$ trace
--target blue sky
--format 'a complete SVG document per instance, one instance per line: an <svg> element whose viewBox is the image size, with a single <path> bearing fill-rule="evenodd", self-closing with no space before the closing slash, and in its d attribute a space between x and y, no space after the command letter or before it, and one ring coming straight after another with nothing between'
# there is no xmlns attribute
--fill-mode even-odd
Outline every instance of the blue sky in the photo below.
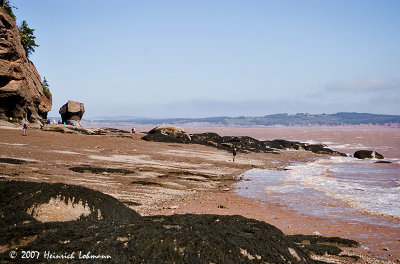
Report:
<svg viewBox="0 0 400 264"><path fill-rule="evenodd" d="M57 117L59 108L70 99L85 103L86 117L127 115L142 117L195 117L218 116L254 116L286 112L331 113L342 111L400 114L400 1L336 0L301 1L221 0L158 0L78 1L56 0L9 0L19 9L15 11L18 23L25 19L31 27L36 29L37 42L40 46L30 58L42 76L47 77L53 96L53 109L49 115Z"/></svg>

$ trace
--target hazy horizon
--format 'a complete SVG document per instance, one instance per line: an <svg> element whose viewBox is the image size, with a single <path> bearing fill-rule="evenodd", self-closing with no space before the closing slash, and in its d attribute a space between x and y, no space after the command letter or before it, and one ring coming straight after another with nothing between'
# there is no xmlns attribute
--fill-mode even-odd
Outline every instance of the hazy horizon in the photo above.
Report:
<svg viewBox="0 0 400 264"><path fill-rule="evenodd" d="M48 80L53 97L53 109L48 116L58 116L58 109L69 100L85 103L85 117L130 115L158 118L179 117L244 116L260 116L279 113L318 113L358 112L400 115L400 6L400 1L393 0L377 1L354 0L320 1L315 0L293 1L248 1L230 0L212 1L208 0L196 1L170 0L139 1L123 0L116 2L87 0L74 5L69 1L42 0L38 1L11 0L19 25L23 19L35 30L36 41L39 46L30 58L37 68L41 76Z"/></svg>

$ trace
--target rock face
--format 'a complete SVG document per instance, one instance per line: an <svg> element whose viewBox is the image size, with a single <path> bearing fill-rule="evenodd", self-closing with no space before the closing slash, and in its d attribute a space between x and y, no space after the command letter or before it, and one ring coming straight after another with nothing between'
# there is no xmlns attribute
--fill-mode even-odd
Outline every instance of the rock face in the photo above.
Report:
<svg viewBox="0 0 400 264"><path fill-rule="evenodd" d="M28 121L32 123L37 123L41 125L45 122L42 120L47 118L47 113L51 110L52 104L52 97L48 98L43 92L41 78L32 62L27 58L24 50L20 42L19 30L12 18L0 8L0 119L7 120L11 117L15 121L22 123Z"/></svg>
<svg viewBox="0 0 400 264"><path fill-rule="evenodd" d="M372 158L380 159L384 159L383 155L380 154L374 151L368 150L359 150L354 153L354 157L360 159L374 159Z"/></svg>
<svg viewBox="0 0 400 264"><path fill-rule="evenodd" d="M82 103L77 102L69 100L69 101L60 108L59 112L62 118L62 121L66 123L67 124L71 124L72 122L74 126L82 127L81 126L80 122L82 117L85 112L84 104Z"/></svg>

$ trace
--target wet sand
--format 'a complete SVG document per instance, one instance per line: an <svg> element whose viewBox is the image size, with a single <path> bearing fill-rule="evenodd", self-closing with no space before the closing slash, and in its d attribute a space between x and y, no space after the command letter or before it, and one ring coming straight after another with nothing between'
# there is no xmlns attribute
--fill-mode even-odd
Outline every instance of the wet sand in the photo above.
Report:
<svg viewBox="0 0 400 264"><path fill-rule="evenodd" d="M271 169L280 169L294 162L307 162L325 156L303 151L282 151L278 154L266 154L252 153L241 155L233 164L231 153L199 145L193 145L147 142L140 139L143 134L112 134L101 136L75 135L29 130L26 137L22 136L22 129L0 128L0 158L7 158L23 160L23 164L13 164L0 162L0 180L20 180L44 182L60 182L88 187L113 196L143 215L150 215L184 213L238 214L251 218L265 221L276 226L287 234L317 234L355 239L369 248L347 249L356 253L395 261L400 258L399 244L387 245L388 241L400 240L400 230L376 225L357 225L332 218L319 218L307 216L278 204L261 202L237 195L233 189L233 184L238 182L240 174L252 168ZM104 170L98 174L89 169L77 172L70 169L75 167L121 169L129 170L133 173L115 173Z"/></svg>
<svg viewBox="0 0 400 264"><path fill-rule="evenodd" d="M177 203L173 210L163 210L161 214L182 213L215 214L232 215L239 215L267 222L279 228L286 234L309 234L338 237L356 240L361 244L361 248L349 248L345 250L352 254L373 256L383 260L390 260L395 261L400 258L400 229L381 225L363 224L345 221L333 218L319 218L306 215L294 210L291 210L279 204L261 202L254 199L244 197L232 192L203 192L192 197L192 199ZM393 219L393 223L399 224L399 220Z"/></svg>
<svg viewBox="0 0 400 264"><path fill-rule="evenodd" d="M67 134L34 130L28 130L28 136L22 136L22 129L3 128L0 131L0 158L9 158L23 160L23 164L14 164L0 162L0 180L21 180L45 182L60 182L88 187L113 196L143 215L155 214L172 200L186 199L199 191L218 190L226 189L231 183L238 181L237 176L252 168L268 168L272 169L286 166L293 161L306 161L315 159L321 156L308 152L289 152L285 151L278 155L274 154L269 155L254 153L242 155L240 161L232 163L232 153L200 145L192 144L179 144L148 142L140 139L144 134L111 133L99 136L95 135ZM128 173L113 171L119 169L129 170Z"/></svg>

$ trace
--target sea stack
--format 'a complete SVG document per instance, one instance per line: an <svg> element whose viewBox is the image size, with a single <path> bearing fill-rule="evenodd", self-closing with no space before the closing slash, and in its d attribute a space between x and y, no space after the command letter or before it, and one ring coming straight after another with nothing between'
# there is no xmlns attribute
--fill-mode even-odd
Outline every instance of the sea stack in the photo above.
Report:
<svg viewBox="0 0 400 264"><path fill-rule="evenodd" d="M41 78L33 63L27 57L23 45L22 47L18 28L14 20L0 7L0 119L21 123L28 122L35 123L39 126L42 126L52 106L52 99L50 94L44 95Z"/></svg>
<svg viewBox="0 0 400 264"><path fill-rule="evenodd" d="M85 112L84 104L82 103L77 102L69 100L69 101L60 108L59 112L62 118L63 123L79 127L82 127L80 123L82 117Z"/></svg>

